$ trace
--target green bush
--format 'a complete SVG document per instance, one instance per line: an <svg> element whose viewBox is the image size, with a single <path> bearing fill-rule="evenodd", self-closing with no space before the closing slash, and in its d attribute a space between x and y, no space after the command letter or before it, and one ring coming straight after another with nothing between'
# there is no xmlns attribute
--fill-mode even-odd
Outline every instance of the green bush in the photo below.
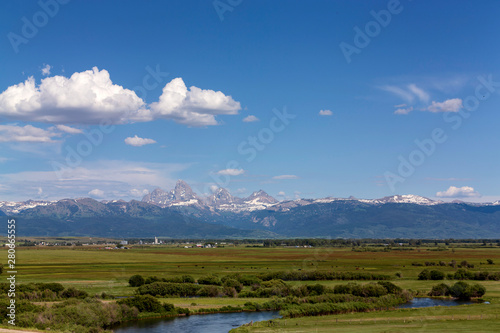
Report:
<svg viewBox="0 0 500 333"><path fill-rule="evenodd" d="M63 285L59 283L36 283L35 285L37 286L39 290L48 290L58 293L64 290L65 289Z"/></svg>
<svg viewBox="0 0 500 333"><path fill-rule="evenodd" d="M486 290L484 286L477 284L471 285L463 281L460 281L451 286L451 287L443 283L440 284L433 287L431 291L428 295L431 296L451 296L463 300L469 300L472 298L477 298L481 297L485 294Z"/></svg>
<svg viewBox="0 0 500 333"><path fill-rule="evenodd" d="M197 293L198 296L207 297L216 297L220 295L222 293L219 287L214 285L205 285L198 290Z"/></svg>
<svg viewBox="0 0 500 333"><path fill-rule="evenodd" d="M136 292L140 295L164 296L172 296L185 297L196 296L198 291L202 287L196 284L186 283L181 283L159 282L155 282L153 283L144 285L139 287Z"/></svg>
<svg viewBox="0 0 500 333"><path fill-rule="evenodd" d="M88 293L84 291L79 290L73 287L70 287L62 292L61 295L64 298L84 298L88 297Z"/></svg>
<svg viewBox="0 0 500 333"><path fill-rule="evenodd" d="M445 273L442 272L437 270L431 270L430 275L430 279L433 280L443 280L445 277Z"/></svg>
<svg viewBox="0 0 500 333"><path fill-rule="evenodd" d="M442 272L437 270L433 270L429 271L430 270L426 269L421 272L420 272L418 276L418 280L442 280L445 278L445 274Z"/></svg>
<svg viewBox="0 0 500 333"><path fill-rule="evenodd" d="M486 288L484 286L477 284L472 284L474 285L469 285L465 290L464 295L466 299L474 298L478 298L482 297L485 293L486 292Z"/></svg>
<svg viewBox="0 0 500 333"><path fill-rule="evenodd" d="M224 283L223 284L224 287L231 287L235 289L238 293L243 289L243 284L241 284L238 280L232 279L225 279Z"/></svg>
<svg viewBox="0 0 500 333"><path fill-rule="evenodd" d="M207 285L214 285L221 286L222 284L222 282L217 276L213 275L208 275L206 276L200 277L198 280L198 284Z"/></svg>
<svg viewBox="0 0 500 333"><path fill-rule="evenodd" d="M449 286L443 283L433 286L431 290L428 294L430 296L446 296L450 295L450 293Z"/></svg>
<svg viewBox="0 0 500 333"><path fill-rule="evenodd" d="M161 279L156 276L149 276L144 279L144 284L150 284L156 282L162 281Z"/></svg>
<svg viewBox="0 0 500 333"><path fill-rule="evenodd" d="M398 294L402 292L402 288L398 286L391 282L387 281L379 281L376 283L384 287L387 291L387 293L392 294Z"/></svg>
<svg viewBox="0 0 500 333"><path fill-rule="evenodd" d="M318 284L314 284L316 285L308 285L307 287L308 295L313 296L321 295L324 294L327 289L324 285Z"/></svg>
<svg viewBox="0 0 500 333"><path fill-rule="evenodd" d="M234 287L224 286L222 290L222 293L227 296L232 297L236 297L238 296L238 292L237 291Z"/></svg>
<svg viewBox="0 0 500 333"><path fill-rule="evenodd" d="M145 284L145 280L141 275L137 274L130 277L129 281L129 285L132 287L139 287Z"/></svg>
<svg viewBox="0 0 500 333"><path fill-rule="evenodd" d="M351 294L356 296L367 297L378 297L383 296L388 294L388 290L384 286L377 284L373 283L369 283L364 285L360 285L356 283L349 283L346 285L338 285L334 287L334 294Z"/></svg>
<svg viewBox="0 0 500 333"><path fill-rule="evenodd" d="M167 311L174 311L174 306L170 304L166 303L163 306L158 299L150 295L138 295L131 298L122 299L116 302L119 304L125 304L130 307L134 307L138 309L139 312L146 312L161 313Z"/></svg>

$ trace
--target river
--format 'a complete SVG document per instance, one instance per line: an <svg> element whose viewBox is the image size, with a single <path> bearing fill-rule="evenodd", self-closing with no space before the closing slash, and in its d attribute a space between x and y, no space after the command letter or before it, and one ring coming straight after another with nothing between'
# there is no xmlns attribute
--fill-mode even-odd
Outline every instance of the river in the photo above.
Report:
<svg viewBox="0 0 500 333"><path fill-rule="evenodd" d="M153 333L197 333L201 332L206 333L225 333L234 328L250 322L263 321L280 317L279 312L275 311L265 311L261 312L247 312L225 313L186 316L181 317L152 319L129 322L114 328L115 333L142 333L146 332ZM454 306L474 303L470 301L459 301L451 299L442 299L424 297L412 299L410 302L398 306L398 308L418 308L438 306Z"/></svg>
<svg viewBox="0 0 500 333"><path fill-rule="evenodd" d="M420 297L418 298L414 298L409 302L398 306L398 308L421 308L425 307L444 306L455 306L467 304L471 304L474 302L468 301L462 301L451 299L443 299L424 297Z"/></svg>
<svg viewBox="0 0 500 333"><path fill-rule="evenodd" d="M247 323L252 322L263 321L280 317L279 313L275 311L264 311L262 312L245 312L223 313L200 315L195 315L171 318L163 318L142 320L131 323L131 322L126 323L113 329L115 333L167 333L223 333L228 332L232 329Z"/></svg>

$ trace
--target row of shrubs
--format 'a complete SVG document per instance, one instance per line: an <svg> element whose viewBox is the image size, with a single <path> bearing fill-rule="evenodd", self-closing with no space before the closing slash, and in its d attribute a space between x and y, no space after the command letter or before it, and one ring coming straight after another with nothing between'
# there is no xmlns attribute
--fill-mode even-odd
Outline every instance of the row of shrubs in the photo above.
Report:
<svg viewBox="0 0 500 333"><path fill-rule="evenodd" d="M16 298L20 299L53 301L71 298L78 298L82 299L89 296L87 292L71 287L66 289L61 283L30 283L28 284L20 284L16 286ZM10 286L6 283L0 283L0 290L3 294L7 294Z"/></svg>
<svg viewBox="0 0 500 333"><path fill-rule="evenodd" d="M156 282L160 282L183 283L194 283L196 282L194 278L193 277L189 275L185 275L168 278L160 278L156 276L150 276L145 278L141 275L133 275L129 280L129 285L133 287L137 287L141 286L145 284L150 284Z"/></svg>
<svg viewBox="0 0 500 333"><path fill-rule="evenodd" d="M487 271L479 272L474 272L468 271L464 269L459 269L454 273L444 274L446 273L436 270L428 270L426 269L419 273L418 278L420 280L443 280L445 277L450 280L489 280L500 281L500 272L485 272Z"/></svg>
<svg viewBox="0 0 500 333"><path fill-rule="evenodd" d="M449 266L455 268L475 268L474 264L469 263L465 260L462 261L458 264L456 260L451 260L450 262L446 263L445 261L433 262L429 262L427 261L423 263L418 262L414 262L413 261L412 266ZM489 260L488 263L490 262Z"/></svg>
<svg viewBox="0 0 500 333"><path fill-rule="evenodd" d="M176 277L166 278L160 278L156 276L150 276L145 278L142 276L137 274L129 278L129 285L133 287L138 287L147 284L158 282L183 283L196 283L204 285L213 285L222 286L228 280L236 280L241 284L245 286L249 286L254 284L258 284L263 281L255 276L235 274L226 275L221 278L214 275L208 275L200 277L197 281L190 275L184 275Z"/></svg>
<svg viewBox="0 0 500 333"><path fill-rule="evenodd" d="M321 295L330 293L341 294L350 294L362 297L378 297L390 294L398 294L402 292L401 288L388 281L379 281L376 283L361 284L351 283L330 288L320 284L290 286L282 280L277 279L263 282L251 286L250 290L243 290L243 285L234 279L226 279L222 286L212 285L202 285L190 283L181 283L157 282L139 287L136 292L140 295L147 295L167 297L190 297L194 296L211 297L218 297L223 296L253 298L285 297L289 296L302 297Z"/></svg>
<svg viewBox="0 0 500 333"><path fill-rule="evenodd" d="M366 297L377 297L384 296L388 294L399 294L403 291L401 288L388 281L380 281L376 283L370 283L362 285L355 283L350 283L343 285L339 285L335 286L333 290L335 294L351 294L355 296Z"/></svg>
<svg viewBox="0 0 500 333"><path fill-rule="evenodd" d="M407 302L413 298L412 294L404 291L398 294L391 294L378 297L367 297L357 296L350 294L336 294L328 293L323 295L302 297L290 296L279 298L274 298L269 301L264 303L250 302L245 303L243 310L252 310L256 311L271 310L276 311L280 310L280 314L285 317L294 317L320 315L329 314L373 310L390 308Z"/></svg>
<svg viewBox="0 0 500 333"><path fill-rule="evenodd" d="M257 277L264 281L279 279L286 281L307 281L330 280L390 280L391 276L387 275L361 272L346 272L324 271L285 271L278 271L258 275Z"/></svg>
<svg viewBox="0 0 500 333"><path fill-rule="evenodd" d="M437 285L432 288L428 295L431 296L449 296L457 298L463 300L469 300L472 298L478 298L483 296L486 291L485 287L478 284L469 284L463 281L458 281L454 285L450 286L443 283Z"/></svg>
<svg viewBox="0 0 500 333"><path fill-rule="evenodd" d="M297 304L291 304L281 311L280 312L281 315L286 318L293 318L307 316L315 316L337 314L356 312L363 312L392 307L405 303L411 298L411 294L402 294L398 295L386 295L378 297L367 298L363 297L357 299L349 300L345 299L340 302L332 301L331 300L324 302L314 302L308 301ZM326 295L322 297L327 297L330 295Z"/></svg>
<svg viewBox="0 0 500 333"><path fill-rule="evenodd" d="M262 281L278 280L289 281L309 281L332 280L389 280L391 277L387 275L359 272L345 272L323 271L313 271L309 272L299 271L276 271L278 272L265 273L258 276L254 276L235 274L226 275L220 278L214 275L208 275L200 277L197 281L190 275L186 275L168 278L160 278L156 276L150 276L145 278L138 274L129 278L129 285L133 287L139 287L143 285L151 284L157 282L182 283L196 283L204 285L210 285L223 286L227 280L235 280L245 286L249 286L262 283Z"/></svg>

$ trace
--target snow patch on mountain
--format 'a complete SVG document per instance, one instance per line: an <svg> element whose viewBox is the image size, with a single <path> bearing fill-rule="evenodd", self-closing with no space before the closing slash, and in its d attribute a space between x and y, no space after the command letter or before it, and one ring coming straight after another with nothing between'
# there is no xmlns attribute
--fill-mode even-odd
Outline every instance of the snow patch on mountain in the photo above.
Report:
<svg viewBox="0 0 500 333"><path fill-rule="evenodd" d="M0 210L4 212L7 215L17 214L22 211L28 209L34 208L38 206L46 206L58 202L56 201L41 201L27 200L29 201L22 202L18 202L0 201Z"/></svg>

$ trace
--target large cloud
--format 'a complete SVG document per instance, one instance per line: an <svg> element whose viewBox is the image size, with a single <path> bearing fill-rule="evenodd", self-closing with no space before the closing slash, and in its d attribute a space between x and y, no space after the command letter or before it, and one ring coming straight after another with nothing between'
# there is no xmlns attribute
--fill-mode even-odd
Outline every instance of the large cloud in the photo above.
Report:
<svg viewBox="0 0 500 333"><path fill-rule="evenodd" d="M151 104L151 109L155 118L161 118L172 119L179 123L191 126L205 126L218 124L215 118L216 115L236 115L241 108L240 103L233 100L231 96L225 96L221 91L205 90L192 86L188 90L182 78L175 78L163 88L163 92L159 99L159 102Z"/></svg>
<svg viewBox="0 0 500 333"><path fill-rule="evenodd" d="M446 198L461 198L476 197L480 197L481 195L471 187L467 186L459 187L451 186L445 191L439 192L438 191L436 195L437 197Z"/></svg>
<svg viewBox="0 0 500 333"><path fill-rule="evenodd" d="M58 76L49 77L42 80L40 86L36 85L33 77L28 78L25 82L10 87L0 95L0 115L17 120L42 122L60 124L74 123L89 124L98 124L104 119L114 123L122 123L132 120L145 120L141 115L141 110L144 106L144 102L132 91L112 83L109 74L106 70L99 71L95 66L92 70L74 74L69 78Z"/></svg>
<svg viewBox="0 0 500 333"><path fill-rule="evenodd" d="M38 86L32 76L24 82L11 86L0 94L0 115L10 119L58 124L98 124L104 121L116 124L149 121L160 118L173 120L179 123L190 126L200 126L217 125L216 115L236 115L241 108L240 103L219 91L205 90L193 86L188 89L181 78L174 79L164 87L163 92L158 101L149 106L131 90L112 83L108 72L95 67L91 70L75 73L69 78L58 76L44 78Z"/></svg>

